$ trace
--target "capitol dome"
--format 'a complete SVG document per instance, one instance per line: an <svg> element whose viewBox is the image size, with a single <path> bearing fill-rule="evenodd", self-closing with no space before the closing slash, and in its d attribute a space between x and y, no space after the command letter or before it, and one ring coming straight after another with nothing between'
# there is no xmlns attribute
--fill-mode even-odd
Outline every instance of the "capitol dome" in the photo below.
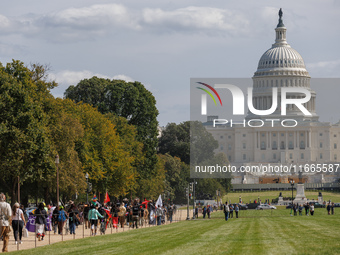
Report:
<svg viewBox="0 0 340 255"><path fill-rule="evenodd" d="M294 49L289 46L283 46L285 47L280 46L282 47L273 47L266 51L262 56L259 61L257 72L266 71L274 69L283 69L281 68L294 70L299 69L302 71L306 71L305 67L304 62L300 54Z"/></svg>
<svg viewBox="0 0 340 255"><path fill-rule="evenodd" d="M275 42L270 49L267 50L262 56L259 61L257 70L254 75L254 77L260 76L273 75L295 75L309 77L309 75L305 67L304 61L300 54L287 43L286 38L286 28L283 23L282 18L282 12L278 24L275 30L276 34L276 38Z"/></svg>
<svg viewBox="0 0 340 255"><path fill-rule="evenodd" d="M300 110L294 105L287 105L287 116L295 119L308 120L317 120L318 117L315 111L315 106L316 94L310 87L310 77L308 72L305 67L304 61L300 54L287 43L286 36L287 29L283 23L282 16L282 11L280 8L279 15L279 22L275 30L276 36L275 43L260 58L257 69L253 77L253 90L252 95L254 108L260 110L266 110L271 108L272 104L272 88L278 88L278 93L280 93L282 87L303 87L307 89L311 92L311 100L304 105L312 114L312 116L305 117ZM275 111L272 115L276 118L281 118L281 107L279 102ZM299 93L288 95L288 98L303 98L304 94ZM257 117L250 112L246 118L249 119Z"/></svg>

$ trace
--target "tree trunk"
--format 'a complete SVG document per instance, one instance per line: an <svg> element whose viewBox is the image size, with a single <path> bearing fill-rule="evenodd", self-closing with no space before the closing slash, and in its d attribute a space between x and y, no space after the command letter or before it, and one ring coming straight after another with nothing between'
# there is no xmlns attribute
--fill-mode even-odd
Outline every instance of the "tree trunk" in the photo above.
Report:
<svg viewBox="0 0 340 255"><path fill-rule="evenodd" d="M15 205L14 204L17 200L17 177L16 177L12 179L12 189L11 202L11 206Z"/></svg>
<svg viewBox="0 0 340 255"><path fill-rule="evenodd" d="M48 205L50 202L50 198L49 194L48 187L44 187L44 200L46 205Z"/></svg>

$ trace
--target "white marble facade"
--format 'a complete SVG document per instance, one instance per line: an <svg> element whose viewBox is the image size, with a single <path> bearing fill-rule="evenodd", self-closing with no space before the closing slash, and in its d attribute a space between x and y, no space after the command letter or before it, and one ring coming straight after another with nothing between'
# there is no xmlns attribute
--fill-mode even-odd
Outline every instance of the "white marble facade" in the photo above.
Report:
<svg viewBox="0 0 340 255"><path fill-rule="evenodd" d="M286 40L286 29L280 16L279 23L275 30L276 39L272 47L263 54L259 62L257 70L254 74L253 78L253 104L256 109L270 109L272 101L272 88L277 87L279 94L282 87L303 87L308 89L311 93L312 97L310 101L304 105L313 115L307 117L302 115L301 111L295 107L288 106L286 119L294 119L298 121L298 126L294 128L285 128L280 125L273 127L269 125L259 128L237 125L233 127L223 126L211 127L211 120L219 117L215 116L208 116L208 123L205 123L207 129L219 143L219 148L215 151L225 153L230 162L235 165L270 163L290 164L293 163L299 164L310 163L336 163L340 157L340 123L334 124L318 121L318 116L315 111L316 107L316 94L310 87L310 77L303 60L300 54L289 45ZM269 118L273 118L282 119L279 107L276 110ZM259 119L259 117L249 113L245 120L254 119ZM244 178L235 178L234 183L247 182ZM311 182L322 182L319 177L310 178ZM301 95L297 94L289 96L296 98ZM327 178L331 182L335 178ZM251 182L256 184L256 179ZM247 179L253 179L249 175Z"/></svg>

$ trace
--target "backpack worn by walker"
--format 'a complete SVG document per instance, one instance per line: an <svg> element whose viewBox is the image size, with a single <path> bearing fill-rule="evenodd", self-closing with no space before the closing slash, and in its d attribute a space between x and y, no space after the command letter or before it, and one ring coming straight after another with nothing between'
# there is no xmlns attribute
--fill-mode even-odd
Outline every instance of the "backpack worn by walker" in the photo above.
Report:
<svg viewBox="0 0 340 255"><path fill-rule="evenodd" d="M59 212L58 219L59 222L64 222L66 219L65 210L64 212L63 210Z"/></svg>

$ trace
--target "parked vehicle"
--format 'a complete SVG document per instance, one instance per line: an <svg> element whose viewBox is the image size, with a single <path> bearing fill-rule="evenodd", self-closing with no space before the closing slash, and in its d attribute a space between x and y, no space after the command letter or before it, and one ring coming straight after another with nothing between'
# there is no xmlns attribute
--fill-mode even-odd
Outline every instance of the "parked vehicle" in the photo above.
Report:
<svg viewBox="0 0 340 255"><path fill-rule="evenodd" d="M290 204L286 206L286 209L291 209L293 207L292 204Z"/></svg>
<svg viewBox="0 0 340 255"><path fill-rule="evenodd" d="M278 209L276 207L268 204L262 204L258 205L256 209L258 210L271 209Z"/></svg>
<svg viewBox="0 0 340 255"><path fill-rule="evenodd" d="M314 203L314 208L325 208L325 205L324 204L316 203L318 202Z"/></svg>
<svg viewBox="0 0 340 255"><path fill-rule="evenodd" d="M248 209L256 209L259 204L257 203L251 203L247 204Z"/></svg>
<svg viewBox="0 0 340 255"><path fill-rule="evenodd" d="M248 206L244 204L236 203L234 204L233 205L235 209L236 205L237 204L239 208L239 210L247 210L248 208Z"/></svg>

